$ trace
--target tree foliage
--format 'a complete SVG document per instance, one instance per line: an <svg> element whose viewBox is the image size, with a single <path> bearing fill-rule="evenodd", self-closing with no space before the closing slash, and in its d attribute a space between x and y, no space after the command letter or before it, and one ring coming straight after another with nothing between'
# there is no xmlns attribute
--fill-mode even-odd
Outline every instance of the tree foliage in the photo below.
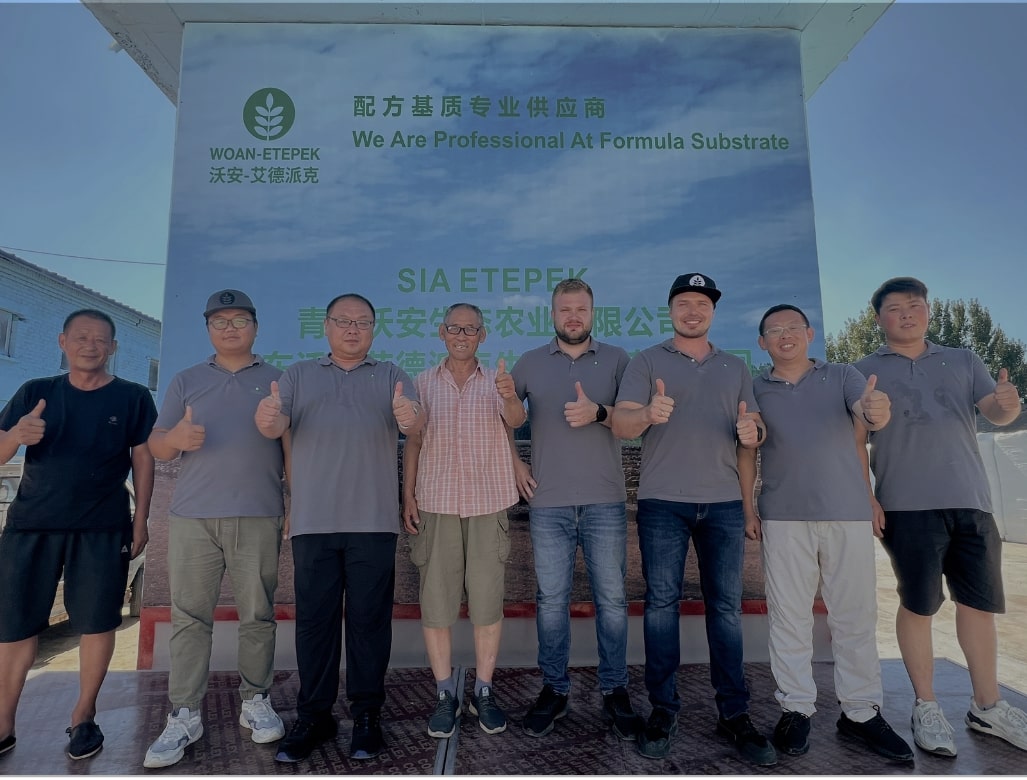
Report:
<svg viewBox="0 0 1027 780"><path fill-rule="evenodd" d="M979 355L993 376L997 376L999 368L1007 368L1010 380L1019 390L1022 396L1027 393L1027 364L1025 360L1025 343L1007 336L1000 326L994 325L990 312L974 298L967 302L960 299L941 301L934 299L926 339L944 346L969 348ZM827 361L853 363L884 345L884 335L876 323L872 306L868 306L858 317L847 319L838 335L828 335L825 340Z"/></svg>

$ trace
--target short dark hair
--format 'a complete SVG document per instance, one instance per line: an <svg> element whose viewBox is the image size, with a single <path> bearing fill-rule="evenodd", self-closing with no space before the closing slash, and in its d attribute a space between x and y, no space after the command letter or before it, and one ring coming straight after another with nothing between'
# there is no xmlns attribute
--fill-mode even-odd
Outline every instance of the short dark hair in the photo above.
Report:
<svg viewBox="0 0 1027 780"><path fill-rule="evenodd" d="M445 324L449 316L454 310L461 309L466 309L472 311L477 317L482 327L484 326L484 318L482 310L476 305L464 302L458 302L447 307L443 317L443 324Z"/></svg>
<svg viewBox="0 0 1027 780"><path fill-rule="evenodd" d="M376 319L376 312L372 303L365 297L356 293L344 293L333 298L326 307L326 317L335 304L341 300L350 299L357 300L367 305L370 309L372 313L372 320Z"/></svg>
<svg viewBox="0 0 1027 780"><path fill-rule="evenodd" d="M880 314L881 307L884 299L887 295L894 293L909 293L917 297L921 297L926 301L928 297L928 289L922 281L913 277L895 277L884 282L873 294L871 300L875 313Z"/></svg>
<svg viewBox="0 0 1027 780"><path fill-rule="evenodd" d="M67 333L72 322L79 317L85 317L105 322L110 328L112 341L116 338L116 327L112 318L104 312L94 309L81 309L75 311L68 315L63 324L62 332Z"/></svg>
<svg viewBox="0 0 1027 780"><path fill-rule="evenodd" d="M553 302L558 294L563 294L579 292L585 292L589 295L590 301L594 302L594 297L592 289L583 279L572 277L561 281L555 286L552 295Z"/></svg>
<svg viewBox="0 0 1027 780"><path fill-rule="evenodd" d="M765 321L772 315L781 311L793 311L799 314L803 319L806 327L810 327L810 323L806 314L797 306L790 304L778 304L770 308L765 312L760 321L758 332L760 336L764 335L763 332Z"/></svg>

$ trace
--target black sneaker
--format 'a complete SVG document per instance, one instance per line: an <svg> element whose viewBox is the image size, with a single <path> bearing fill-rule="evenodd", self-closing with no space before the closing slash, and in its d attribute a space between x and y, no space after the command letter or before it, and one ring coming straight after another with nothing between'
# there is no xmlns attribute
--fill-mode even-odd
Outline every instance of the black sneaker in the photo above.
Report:
<svg viewBox="0 0 1027 780"><path fill-rule="evenodd" d="M879 707L875 706L876 715L868 721L861 723L850 720L843 712L837 723L838 731L845 735L861 740L872 750L888 759L900 762L910 762L914 761L914 754L907 742L896 734L880 713Z"/></svg>
<svg viewBox="0 0 1027 780"><path fill-rule="evenodd" d="M677 731L677 715L662 708L654 708L649 717L644 729L639 733L637 748L639 753L645 757L655 759L665 758L669 753L672 739Z"/></svg>
<svg viewBox="0 0 1027 780"><path fill-rule="evenodd" d="M356 717L354 723L350 749L350 758L356 760L367 760L375 758L383 752L386 746L381 726L381 715L379 710L369 710Z"/></svg>
<svg viewBox="0 0 1027 780"><path fill-rule="evenodd" d="M605 722L611 725L614 732L621 740L634 741L645 726L643 719L633 711L629 695L625 688L619 686L603 697L603 718Z"/></svg>
<svg viewBox="0 0 1027 780"><path fill-rule="evenodd" d="M16 737L12 734L0 741L0 756L8 752L14 748L16 744Z"/></svg>
<svg viewBox="0 0 1027 780"><path fill-rule="evenodd" d="M337 724L334 717L329 715L321 718L300 717L292 726L289 732L279 744L275 757L276 761L284 763L295 763L308 758L315 748L326 740L333 739L337 734Z"/></svg>
<svg viewBox="0 0 1027 780"><path fill-rule="evenodd" d="M564 717L569 711L567 694L558 694L551 685L545 684L535 703L528 712L523 721L523 730L529 735L535 737L542 737L550 733L554 728L556 720Z"/></svg>
<svg viewBox="0 0 1027 780"><path fill-rule="evenodd" d="M732 740L744 758L757 766L774 766L777 762L777 754L772 744L755 728L747 711L730 719L718 718L717 731Z"/></svg>
<svg viewBox="0 0 1027 780"><path fill-rule="evenodd" d="M493 691L491 686L483 686L477 695L472 694L469 703L469 712L478 717L480 727L486 734L496 734L505 731L507 727L507 718L501 709L496 703Z"/></svg>
<svg viewBox="0 0 1027 780"><path fill-rule="evenodd" d="M455 733L457 721L461 715L461 706L448 690L439 692L435 710L428 722L428 735L437 738L449 738Z"/></svg>
<svg viewBox="0 0 1027 780"><path fill-rule="evenodd" d="M89 758L99 752L103 745L104 737L100 729L91 719L71 728L66 729L66 733L70 735L70 742L67 751L67 755L74 760Z"/></svg>
<svg viewBox="0 0 1027 780"><path fill-rule="evenodd" d="M804 714L794 711L784 711L774 731L772 740L777 749L786 755L797 756L807 753L810 747L808 738L810 731L810 718Z"/></svg>

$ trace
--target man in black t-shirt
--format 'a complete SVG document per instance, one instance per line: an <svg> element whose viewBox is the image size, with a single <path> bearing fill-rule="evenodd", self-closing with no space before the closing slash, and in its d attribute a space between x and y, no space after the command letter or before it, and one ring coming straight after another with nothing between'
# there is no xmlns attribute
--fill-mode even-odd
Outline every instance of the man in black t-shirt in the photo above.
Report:
<svg viewBox="0 0 1027 780"><path fill-rule="evenodd" d="M67 317L58 341L70 368L66 375L27 381L0 412L0 464L9 461L23 444L26 448L23 477L0 538L0 671L0 755L15 747L15 713L22 688L36 656L39 635L46 627L60 577L65 579L65 603L72 629L80 634L80 696L71 714L69 758L82 759L97 754L104 738L95 722L97 696L113 653L127 579L128 561L141 554L148 540L147 523L155 466L146 442L157 415L148 389L108 374L107 362L116 349L115 325L109 316L96 310L78 310ZM137 508L132 516L125 481L131 469Z"/></svg>

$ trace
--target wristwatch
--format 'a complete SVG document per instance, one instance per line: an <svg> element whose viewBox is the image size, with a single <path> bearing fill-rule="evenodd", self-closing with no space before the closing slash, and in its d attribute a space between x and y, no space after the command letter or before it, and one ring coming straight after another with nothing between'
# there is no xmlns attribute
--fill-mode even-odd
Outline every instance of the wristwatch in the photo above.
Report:
<svg viewBox="0 0 1027 780"><path fill-rule="evenodd" d="M596 413L595 422L600 423L604 422L608 416L608 412L605 406L601 403L597 403L598 408Z"/></svg>

